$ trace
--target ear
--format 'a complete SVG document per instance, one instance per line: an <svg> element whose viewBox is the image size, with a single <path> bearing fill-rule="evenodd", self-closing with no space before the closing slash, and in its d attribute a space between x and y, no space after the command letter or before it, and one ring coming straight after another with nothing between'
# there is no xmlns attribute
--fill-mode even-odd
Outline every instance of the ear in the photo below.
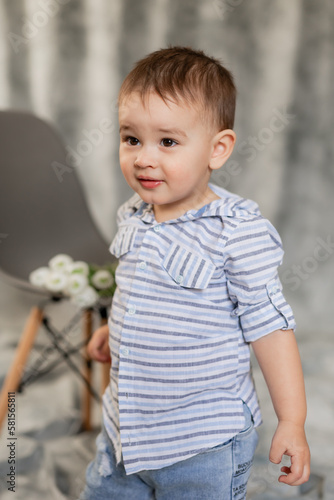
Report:
<svg viewBox="0 0 334 500"><path fill-rule="evenodd" d="M213 170L218 169L226 162L232 153L236 140L236 135L234 131L230 129L225 129L216 134L212 141L213 146L209 167Z"/></svg>

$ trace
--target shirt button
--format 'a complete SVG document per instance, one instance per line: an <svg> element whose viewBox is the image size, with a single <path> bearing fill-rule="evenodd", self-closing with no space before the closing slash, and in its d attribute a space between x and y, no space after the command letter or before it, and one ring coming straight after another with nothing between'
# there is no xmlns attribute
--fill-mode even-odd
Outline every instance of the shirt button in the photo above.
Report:
<svg viewBox="0 0 334 500"><path fill-rule="evenodd" d="M180 284L183 282L183 277L182 275L178 275L176 278L176 282Z"/></svg>
<svg viewBox="0 0 334 500"><path fill-rule="evenodd" d="M136 307L134 306L130 306L132 307L129 307L128 311L129 315L134 315L136 312Z"/></svg>
<svg viewBox="0 0 334 500"><path fill-rule="evenodd" d="M123 345L120 349L120 353L125 356L128 356L130 351L129 352L129 348L124 346Z"/></svg>
<svg viewBox="0 0 334 500"><path fill-rule="evenodd" d="M143 261L141 263L140 261L139 267L141 270L145 270L147 267L147 263Z"/></svg>
<svg viewBox="0 0 334 500"><path fill-rule="evenodd" d="M154 230L157 234L158 233L161 231L161 225L157 225L155 227L154 225Z"/></svg>

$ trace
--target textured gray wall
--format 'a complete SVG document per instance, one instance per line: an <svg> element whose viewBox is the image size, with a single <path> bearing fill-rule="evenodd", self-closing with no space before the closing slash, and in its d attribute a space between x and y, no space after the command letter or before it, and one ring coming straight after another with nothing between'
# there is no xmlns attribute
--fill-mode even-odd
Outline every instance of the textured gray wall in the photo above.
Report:
<svg viewBox="0 0 334 500"><path fill-rule="evenodd" d="M281 274L286 294L296 313L299 330L332 332L332 311L334 295L334 199L333 140L334 2L327 0L152 0L0 0L0 107L32 111L53 123L60 133L69 152L75 153L76 169L85 190L90 209L107 240L115 233L115 208L131 194L119 171L116 99L119 85L135 61L147 53L169 44L192 45L220 58L235 75L239 93L236 124L238 142L231 161L214 177L217 183L235 192L258 201L263 212L276 226L283 239L286 255ZM66 173L60 178L55 174L55 182L66 182Z"/></svg>

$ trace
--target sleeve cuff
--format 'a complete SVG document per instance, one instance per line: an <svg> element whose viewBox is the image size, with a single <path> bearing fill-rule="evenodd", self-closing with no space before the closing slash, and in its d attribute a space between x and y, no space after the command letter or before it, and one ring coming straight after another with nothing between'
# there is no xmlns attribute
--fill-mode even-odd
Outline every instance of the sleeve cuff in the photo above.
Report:
<svg viewBox="0 0 334 500"><path fill-rule="evenodd" d="M292 309L286 301L282 293L278 279L273 279L266 284L267 300L247 309L240 317L240 321L244 337L247 342L252 342L278 329L286 330L295 329L296 325Z"/></svg>

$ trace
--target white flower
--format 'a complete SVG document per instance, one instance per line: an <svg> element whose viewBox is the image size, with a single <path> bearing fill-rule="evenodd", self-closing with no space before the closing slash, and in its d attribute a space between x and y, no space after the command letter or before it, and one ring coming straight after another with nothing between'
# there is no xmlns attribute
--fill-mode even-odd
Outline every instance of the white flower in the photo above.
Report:
<svg viewBox="0 0 334 500"><path fill-rule="evenodd" d="M87 286L82 292L77 294L72 297L71 301L81 308L87 308L92 306L98 301L99 297L98 293L96 291L93 287Z"/></svg>
<svg viewBox="0 0 334 500"><path fill-rule="evenodd" d="M45 285L46 280L51 270L47 267L40 267L30 273L29 277L29 281L35 286L40 287L44 287Z"/></svg>
<svg viewBox="0 0 334 500"><path fill-rule="evenodd" d="M67 272L67 269L70 264L72 264L73 260L69 255L63 254L59 254L55 256L49 261L49 266L52 270L57 271Z"/></svg>
<svg viewBox="0 0 334 500"><path fill-rule="evenodd" d="M82 274L76 273L72 274L68 277L68 282L66 290L67 293L72 296L82 292L88 285L88 280L86 276Z"/></svg>
<svg viewBox="0 0 334 500"><path fill-rule="evenodd" d="M109 271L105 270L98 270L93 276L92 278L92 282L94 286L98 289L105 289L109 288L113 285L114 281L113 277Z"/></svg>
<svg viewBox="0 0 334 500"><path fill-rule="evenodd" d="M71 274L81 274L85 276L88 276L89 272L89 266L86 262L82 261L77 261L70 263L67 267L67 272Z"/></svg>
<svg viewBox="0 0 334 500"><path fill-rule="evenodd" d="M55 271L51 270L46 278L45 282L45 286L49 291L56 292L62 292L66 289L68 281L68 277L63 273L58 271Z"/></svg>

